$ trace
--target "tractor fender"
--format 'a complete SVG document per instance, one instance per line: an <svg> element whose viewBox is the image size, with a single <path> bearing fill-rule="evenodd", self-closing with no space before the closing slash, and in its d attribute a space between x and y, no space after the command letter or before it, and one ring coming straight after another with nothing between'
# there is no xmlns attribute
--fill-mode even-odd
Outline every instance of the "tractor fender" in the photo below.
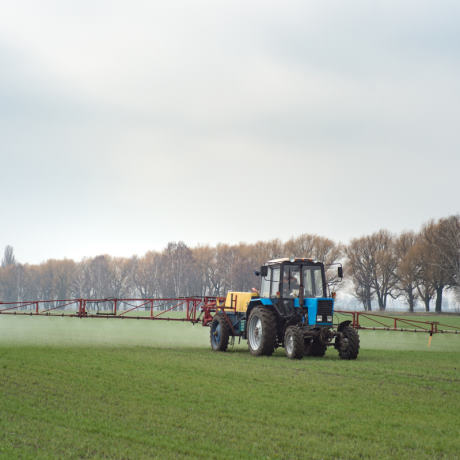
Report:
<svg viewBox="0 0 460 460"><path fill-rule="evenodd" d="M251 314L252 309L259 306L263 306L268 308L276 312L270 299L261 298L257 298L249 302L246 312L246 320L249 320L250 312Z"/></svg>
<svg viewBox="0 0 460 460"><path fill-rule="evenodd" d="M341 322L338 326L338 332L344 331L342 330L350 325L353 322L349 320Z"/></svg>
<svg viewBox="0 0 460 460"><path fill-rule="evenodd" d="M246 313L246 320L248 320L251 312L254 307L263 305L259 298L258 300L254 301L250 301L247 308Z"/></svg>

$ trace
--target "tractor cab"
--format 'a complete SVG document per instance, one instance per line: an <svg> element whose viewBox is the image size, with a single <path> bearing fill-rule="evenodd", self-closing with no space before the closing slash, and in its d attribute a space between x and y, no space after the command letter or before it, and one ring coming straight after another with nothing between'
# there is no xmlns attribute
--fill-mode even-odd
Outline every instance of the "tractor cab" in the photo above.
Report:
<svg viewBox="0 0 460 460"><path fill-rule="evenodd" d="M248 306L248 316L252 307L259 303L266 306L272 306L278 317L289 322L295 317L300 317L304 324L314 327L331 327L333 320L334 299L327 296L325 269L324 264L307 258L282 258L268 261L256 274L261 275L261 286L258 299L253 298ZM340 265L337 276L342 277L342 267Z"/></svg>
<svg viewBox="0 0 460 460"><path fill-rule="evenodd" d="M302 298L300 299L326 297L326 283L324 269L324 265L320 262L315 262L310 259L289 259L288 258L271 260L261 267L260 274L262 278L261 282L260 297L267 298L278 298L287 299Z"/></svg>

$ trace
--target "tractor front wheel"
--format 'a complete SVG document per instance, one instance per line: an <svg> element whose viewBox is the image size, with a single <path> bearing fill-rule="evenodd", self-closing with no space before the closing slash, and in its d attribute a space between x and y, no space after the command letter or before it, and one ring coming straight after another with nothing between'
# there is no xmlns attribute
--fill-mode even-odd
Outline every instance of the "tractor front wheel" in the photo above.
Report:
<svg viewBox="0 0 460 460"><path fill-rule="evenodd" d="M358 333L354 328L350 326L345 326L342 330L336 340L337 343L336 347L338 350L340 358L349 360L356 359L359 353L360 341Z"/></svg>
<svg viewBox="0 0 460 460"><path fill-rule="evenodd" d="M321 338L313 338L309 343L305 343L305 356L323 357L325 354L327 349L327 345L323 343L320 339Z"/></svg>
<svg viewBox="0 0 460 460"><path fill-rule="evenodd" d="M210 340L211 346L213 351L226 351L228 346L230 330L226 317L221 313L217 313L214 317L211 323L210 330Z"/></svg>
<svg viewBox="0 0 460 460"><path fill-rule="evenodd" d="M304 337L301 329L297 326L289 326L286 330L284 340L284 344L286 356L291 359L302 359L304 355Z"/></svg>
<svg viewBox="0 0 460 460"><path fill-rule="evenodd" d="M270 356L274 351L277 331L276 326L276 319L273 311L266 307L255 307L250 313L247 325L247 331L248 347L251 354L257 356L265 355Z"/></svg>

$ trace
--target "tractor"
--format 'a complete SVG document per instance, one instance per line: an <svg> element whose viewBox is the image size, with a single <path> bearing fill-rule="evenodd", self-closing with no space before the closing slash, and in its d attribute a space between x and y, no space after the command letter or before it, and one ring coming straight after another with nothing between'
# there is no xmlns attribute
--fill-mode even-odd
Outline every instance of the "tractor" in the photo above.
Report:
<svg viewBox="0 0 460 460"><path fill-rule="evenodd" d="M255 274L261 277L261 286L259 291L249 292L228 292L226 298L216 304L216 312L210 324L210 338L211 346L214 351L226 351L230 337L237 337L247 340L250 353L255 356L271 356L276 348L283 346L288 359L301 359L305 356L323 357L329 345L336 348L341 359L356 359L359 352L359 335L351 325L351 321L341 322L335 329L333 322L335 293L328 297L325 267L323 263L305 258L284 258L267 261ZM338 278L343 279L343 270L340 263L337 270Z"/></svg>

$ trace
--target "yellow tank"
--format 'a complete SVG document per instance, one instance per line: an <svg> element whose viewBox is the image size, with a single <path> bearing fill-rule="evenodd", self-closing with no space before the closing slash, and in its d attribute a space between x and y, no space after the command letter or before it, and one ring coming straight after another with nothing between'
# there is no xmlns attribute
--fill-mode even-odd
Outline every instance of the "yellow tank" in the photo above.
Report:
<svg viewBox="0 0 460 460"><path fill-rule="evenodd" d="M249 301L254 297L257 297L257 294L253 292L241 292L229 291L227 294L224 305L224 309L230 309L235 310L235 306L237 312L246 312Z"/></svg>

